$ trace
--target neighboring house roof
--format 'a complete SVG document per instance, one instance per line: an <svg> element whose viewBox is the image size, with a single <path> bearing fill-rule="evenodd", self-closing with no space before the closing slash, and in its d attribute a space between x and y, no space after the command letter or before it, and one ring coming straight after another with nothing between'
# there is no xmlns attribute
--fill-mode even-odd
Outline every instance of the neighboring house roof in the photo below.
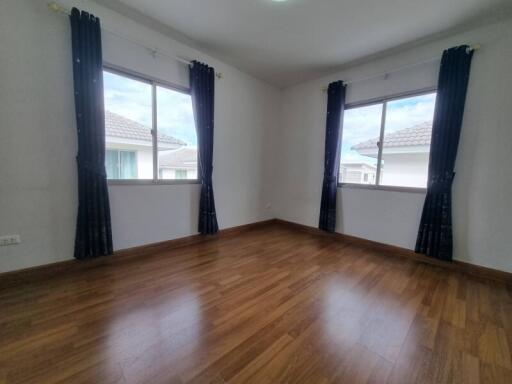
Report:
<svg viewBox="0 0 512 384"><path fill-rule="evenodd" d="M152 141L151 129L137 122L107 110L105 112L105 136L135 140L146 141L151 143ZM160 143L182 145L186 145L186 143L173 137L159 132L157 136L159 144Z"/></svg>
<svg viewBox="0 0 512 384"><path fill-rule="evenodd" d="M162 168L179 168L177 169L195 168L197 167L198 155L196 148L187 147L183 147L176 150L167 152L160 154L159 159L159 167Z"/></svg>
<svg viewBox="0 0 512 384"><path fill-rule="evenodd" d="M430 122L425 122L420 124L385 135L384 142L384 148L399 147L430 146L431 139L432 125ZM379 138L376 138L359 143L353 146L351 149L355 150L376 149Z"/></svg>

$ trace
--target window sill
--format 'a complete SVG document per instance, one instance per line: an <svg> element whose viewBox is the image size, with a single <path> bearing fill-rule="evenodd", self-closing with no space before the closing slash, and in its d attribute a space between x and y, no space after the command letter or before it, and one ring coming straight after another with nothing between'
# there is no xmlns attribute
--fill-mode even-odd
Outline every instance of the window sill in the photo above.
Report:
<svg viewBox="0 0 512 384"><path fill-rule="evenodd" d="M200 184L199 180L160 180L156 181L152 180L107 180L108 186L145 186L152 185L156 186L167 185L181 185Z"/></svg>
<svg viewBox="0 0 512 384"><path fill-rule="evenodd" d="M392 186L372 185L362 184L338 183L338 184L338 188L362 189L375 190L390 191L394 192L413 193L418 193L425 194L428 190L425 188L408 187Z"/></svg>

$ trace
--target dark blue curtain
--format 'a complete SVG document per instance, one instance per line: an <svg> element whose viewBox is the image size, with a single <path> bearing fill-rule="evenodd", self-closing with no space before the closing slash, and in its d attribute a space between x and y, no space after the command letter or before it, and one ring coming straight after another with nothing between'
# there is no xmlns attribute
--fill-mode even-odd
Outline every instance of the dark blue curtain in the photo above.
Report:
<svg viewBox="0 0 512 384"><path fill-rule="evenodd" d="M436 105L432 130L431 151L429 165L427 193L424 205L415 249L416 253L422 253L443 260L451 260L453 244L452 235L452 224L451 187L455 175L454 170L462 122L473 51L467 45L447 49L443 54L439 74Z"/></svg>
<svg viewBox="0 0 512 384"><path fill-rule="evenodd" d="M113 253L110 211L108 192L105 168L105 140L102 59L101 32L99 19L85 12L73 8L70 18L72 35L72 47L75 105L78 140L77 166L78 170L78 193L79 201L76 231L74 256L78 259L85 259Z"/></svg>
<svg viewBox="0 0 512 384"><path fill-rule="evenodd" d="M218 229L212 182L213 164L214 113L215 79L215 73L214 69L204 64L194 61L190 69L190 84L198 141L199 163L198 171L201 184L201 189L198 232L209 235L217 233Z"/></svg>
<svg viewBox="0 0 512 384"><path fill-rule="evenodd" d="M345 96L346 88L342 81L339 81L329 84L328 91L327 113L326 124L325 147L324 172L319 224L319 228L328 232L335 232L336 216L336 202L340 155L340 129L342 123L345 101Z"/></svg>

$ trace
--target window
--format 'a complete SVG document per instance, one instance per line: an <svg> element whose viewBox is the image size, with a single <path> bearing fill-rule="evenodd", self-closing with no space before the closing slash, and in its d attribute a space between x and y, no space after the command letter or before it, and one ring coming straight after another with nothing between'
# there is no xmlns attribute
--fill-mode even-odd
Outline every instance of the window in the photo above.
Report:
<svg viewBox="0 0 512 384"><path fill-rule="evenodd" d="M158 137L158 162L159 172L161 171L161 179L166 180L196 180L198 176L197 173L197 161L198 157L197 146L197 137L195 127L191 98L189 94L180 93L168 88L160 86L156 86L157 114L157 124L160 132L165 135ZM175 145L179 145L179 149L174 149Z"/></svg>
<svg viewBox="0 0 512 384"><path fill-rule="evenodd" d="M136 152L132 151L124 151L108 149L106 151L106 170L108 179L123 179L121 180L137 179L137 172L138 174L137 165Z"/></svg>
<svg viewBox="0 0 512 384"><path fill-rule="evenodd" d="M175 173L175 178L178 179L187 179L187 170L176 170Z"/></svg>
<svg viewBox="0 0 512 384"><path fill-rule="evenodd" d="M339 182L349 184L360 184L401 187L426 188L427 183L431 133L436 95L435 91L404 97L387 99L369 104L349 107L345 111L342 135Z"/></svg>
<svg viewBox="0 0 512 384"><path fill-rule="evenodd" d="M342 143L341 154L340 175L339 179L342 183L365 184L375 184L375 177L370 177L366 180L363 179L363 174L376 175L377 169L377 158L361 154L352 147L358 143L371 143L373 150L377 151L377 144L371 142L372 139L379 136L381 128L381 117L383 108L382 104L377 104L347 109L344 115L344 124L342 132Z"/></svg>
<svg viewBox="0 0 512 384"><path fill-rule="evenodd" d="M107 69L103 73L104 77L106 154L105 163L108 180L144 180L154 182L174 180L197 180L197 138L190 94L182 90L175 89L155 81Z"/></svg>

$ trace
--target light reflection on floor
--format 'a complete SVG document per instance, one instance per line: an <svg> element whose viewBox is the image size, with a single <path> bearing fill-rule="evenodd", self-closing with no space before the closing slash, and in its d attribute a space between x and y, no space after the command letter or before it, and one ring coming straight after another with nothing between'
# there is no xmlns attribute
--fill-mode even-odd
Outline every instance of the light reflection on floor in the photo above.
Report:
<svg viewBox="0 0 512 384"><path fill-rule="evenodd" d="M157 373L164 365L171 372L176 370L171 367L176 367L186 360L187 364L194 364L194 358L199 355L202 339L202 322L201 299L199 295L193 291L187 289L177 297L175 293L166 300L159 298L158 303L140 303L129 311L122 311L123 315L115 318L109 323L108 340L108 348L109 360L113 362L120 362L125 375L129 375L133 378L142 376L146 377L153 370Z"/></svg>

